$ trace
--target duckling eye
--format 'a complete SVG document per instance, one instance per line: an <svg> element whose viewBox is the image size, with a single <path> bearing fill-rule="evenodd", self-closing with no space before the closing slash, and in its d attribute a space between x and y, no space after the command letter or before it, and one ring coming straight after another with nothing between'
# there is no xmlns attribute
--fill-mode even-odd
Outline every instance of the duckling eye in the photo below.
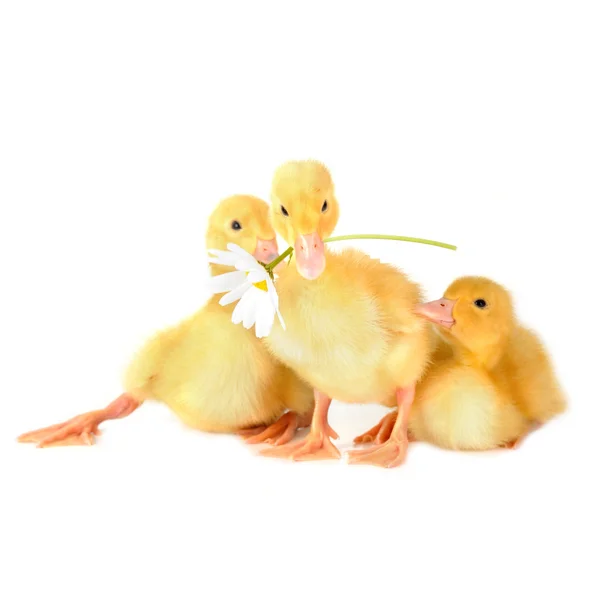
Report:
<svg viewBox="0 0 600 600"><path fill-rule="evenodd" d="M242 228L242 226L239 221L235 220L234 220L231 225L232 229L235 230L241 230Z"/></svg>
<svg viewBox="0 0 600 600"><path fill-rule="evenodd" d="M287 217L289 216L289 214L285 207L282 204L281 206L281 210L283 215Z"/></svg>
<svg viewBox="0 0 600 600"><path fill-rule="evenodd" d="M322 208L321 210L323 213L327 211L328 207L328 202L329 201L325 200L322 206Z"/></svg>
<svg viewBox="0 0 600 600"><path fill-rule="evenodd" d="M475 300L474 303L475 306L481 309L485 308L487 305L486 301L485 300L480 298Z"/></svg>

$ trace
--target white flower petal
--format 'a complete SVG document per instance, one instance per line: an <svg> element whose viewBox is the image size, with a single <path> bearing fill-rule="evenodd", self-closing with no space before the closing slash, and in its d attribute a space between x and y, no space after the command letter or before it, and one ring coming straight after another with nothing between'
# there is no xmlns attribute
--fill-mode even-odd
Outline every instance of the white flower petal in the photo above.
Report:
<svg viewBox="0 0 600 600"><path fill-rule="evenodd" d="M241 323L244 317L245 311L245 307L248 301L248 296L251 291L250 287L247 292L243 295L235 307L232 316L232 323L237 324Z"/></svg>
<svg viewBox="0 0 600 600"><path fill-rule="evenodd" d="M231 319L234 324L242 323L247 330L255 326L256 337L266 337L272 329L276 313L284 329L286 328L278 308L279 302L278 296L270 276L266 270L252 255L234 243L229 243L227 247L229 251L215 250L209 250L209 263L233 266L237 271L216 276L211 279L211 288L213 294L227 292L218 302L223 306L236 302ZM267 292L253 285L267 281Z"/></svg>
<svg viewBox="0 0 600 600"><path fill-rule="evenodd" d="M236 263L232 263L232 261L226 259L222 260L218 258L209 257L207 261L210 265L211 264L234 267Z"/></svg>
<svg viewBox="0 0 600 600"><path fill-rule="evenodd" d="M277 292L275 287L269 276L267 279L267 284L269 297L276 312L280 323L283 329L286 330L286 326L280 311L279 308L279 300Z"/></svg>
<svg viewBox="0 0 600 600"><path fill-rule="evenodd" d="M212 277L209 284L209 288L212 293L215 294L231 291L241 285L247 279L244 273L238 271L234 271Z"/></svg>
<svg viewBox="0 0 600 600"><path fill-rule="evenodd" d="M256 336L259 338L267 337L271 330L274 322L275 312L271 303L265 301L260 304L257 315L255 329Z"/></svg>
<svg viewBox="0 0 600 600"><path fill-rule="evenodd" d="M283 329L286 330L286 326L281 313L278 308L277 310L277 315L280 323Z"/></svg>
<svg viewBox="0 0 600 600"><path fill-rule="evenodd" d="M234 266L239 271L249 272L253 271L262 270L262 266L254 259L251 256L250 258L244 257L238 257Z"/></svg>
<svg viewBox="0 0 600 600"><path fill-rule="evenodd" d="M258 283L270 278L266 270L262 269L260 271L256 270L257 271L250 271L247 276L247 280L253 283Z"/></svg>
<svg viewBox="0 0 600 600"><path fill-rule="evenodd" d="M250 258L255 261L254 257L249 253L243 249L239 246L233 243L228 243L227 246L228 250L229 250L239 256L242 257L246 258Z"/></svg>
<svg viewBox="0 0 600 600"><path fill-rule="evenodd" d="M258 310L259 310L261 299L260 295L265 293L253 287L246 295L247 301L244 308L243 325L247 330L255 324Z"/></svg>
<svg viewBox="0 0 600 600"><path fill-rule="evenodd" d="M268 330L264 320L259 317L257 319L255 326L255 333L256 337L260 339L268 336L270 330Z"/></svg>
<svg viewBox="0 0 600 600"><path fill-rule="evenodd" d="M262 266L252 255L233 243L228 243L227 246L237 257L234 265L237 270L248 272L248 271L261 270L265 270Z"/></svg>
<svg viewBox="0 0 600 600"><path fill-rule="evenodd" d="M253 285L246 280L240 285L220 298L219 303L221 306L225 306L234 302L238 301L250 288Z"/></svg>
<svg viewBox="0 0 600 600"><path fill-rule="evenodd" d="M279 301L278 296L273 282L270 278L270 277L266 279L269 297L273 305L273 306L275 310L278 306Z"/></svg>
<svg viewBox="0 0 600 600"><path fill-rule="evenodd" d="M209 254L208 262L214 264L229 266L234 266L236 261L238 260L238 256L232 252L230 252L219 250L208 250Z"/></svg>

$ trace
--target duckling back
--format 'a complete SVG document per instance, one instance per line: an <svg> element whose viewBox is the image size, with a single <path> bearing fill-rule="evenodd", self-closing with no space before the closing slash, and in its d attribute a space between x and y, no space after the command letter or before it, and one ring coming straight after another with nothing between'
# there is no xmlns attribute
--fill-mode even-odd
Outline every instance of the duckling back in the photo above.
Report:
<svg viewBox="0 0 600 600"><path fill-rule="evenodd" d="M153 384L172 351L185 334L192 320L188 319L176 326L159 331L144 343L131 360L123 376L123 386L125 391L133 394L141 400L154 396Z"/></svg>
<svg viewBox="0 0 600 600"><path fill-rule="evenodd" d="M566 410L566 399L556 376L549 356L539 337L532 331L521 326L516 328L503 359L498 366L497 373L505 382L510 394L521 411L530 421L542 424Z"/></svg>

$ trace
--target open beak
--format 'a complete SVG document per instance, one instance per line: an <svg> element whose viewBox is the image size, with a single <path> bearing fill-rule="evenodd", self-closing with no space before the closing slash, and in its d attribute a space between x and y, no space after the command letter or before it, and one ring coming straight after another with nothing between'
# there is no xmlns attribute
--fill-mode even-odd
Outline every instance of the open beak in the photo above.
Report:
<svg viewBox="0 0 600 600"><path fill-rule="evenodd" d="M259 261L267 264L273 261L278 255L278 249L277 242L275 238L268 240L263 240L259 238L257 241L256 249L253 255Z"/></svg>
<svg viewBox="0 0 600 600"><path fill-rule="evenodd" d="M450 300L446 298L440 298L442 299L426 303L418 304L415 310L417 314L436 324L449 328L450 328L454 325L455 321L453 317L453 308L456 302L455 300Z"/></svg>
<svg viewBox="0 0 600 600"><path fill-rule="evenodd" d="M306 235L299 235L295 243L294 247L297 269L300 275L306 279L313 280L319 277L324 271L326 262L324 248L324 243L317 232Z"/></svg>

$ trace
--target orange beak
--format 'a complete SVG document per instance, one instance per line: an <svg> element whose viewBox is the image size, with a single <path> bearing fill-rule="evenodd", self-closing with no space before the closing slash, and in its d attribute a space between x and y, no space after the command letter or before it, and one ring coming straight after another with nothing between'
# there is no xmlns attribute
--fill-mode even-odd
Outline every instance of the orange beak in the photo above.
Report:
<svg viewBox="0 0 600 600"><path fill-rule="evenodd" d="M427 303L418 304L414 311L419 315L434 323L445 327L450 328L454 325L455 321L452 314L454 305L456 304L456 300L450 300L442 297L441 299Z"/></svg>
<svg viewBox="0 0 600 600"><path fill-rule="evenodd" d="M267 264L273 261L278 255L278 249L277 242L275 238L268 240L263 240L259 238L257 241L256 249L253 255L259 261Z"/></svg>
<svg viewBox="0 0 600 600"><path fill-rule="evenodd" d="M324 244L317 232L306 235L299 235L295 243L294 248L296 259L296 264L299 274L306 279L311 280L317 279L321 275L325 268L326 263L324 249Z"/></svg>

